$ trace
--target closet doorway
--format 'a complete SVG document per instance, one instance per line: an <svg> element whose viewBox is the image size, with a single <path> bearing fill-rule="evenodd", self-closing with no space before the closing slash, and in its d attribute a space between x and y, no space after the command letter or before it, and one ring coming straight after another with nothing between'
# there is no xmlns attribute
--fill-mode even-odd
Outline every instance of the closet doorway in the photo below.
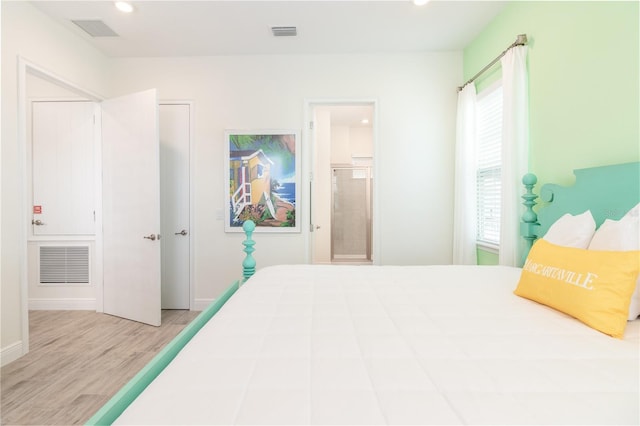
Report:
<svg viewBox="0 0 640 426"><path fill-rule="evenodd" d="M22 338L21 353L27 353L29 349L28 316L29 309L88 309L103 312L103 276L101 220L100 159L99 139L100 103L103 99L21 59L19 70L22 80L19 100L20 122L25 124L20 146L26 162L22 175L26 183L24 192L29 223L25 225L25 245L23 249L26 259L21 270L22 282L21 308L22 314ZM39 117L46 118L51 117L50 107L67 106L92 105L95 110L93 115L87 113L88 120L65 119L52 121L59 123L85 122L94 130L86 132L85 139L90 140L89 147L93 147L93 153L87 151L86 156L78 159L74 148L72 155L63 157L77 164L94 165L93 178L91 169L84 170L87 177L79 178L73 177L72 181L87 186L79 197L87 204L90 220L71 220L75 228L63 231L53 229L61 220L45 220L43 215L53 213L51 197L44 201L36 201L35 196L42 198L43 191L34 189L34 176L41 182L47 182L46 178L33 175L49 169L36 167L32 140L34 128L43 135L49 133L33 123L34 104ZM190 309L193 300L192 245L190 223L192 219L192 204L190 159L192 140L193 106L188 102L160 102L160 116L165 120L160 129L161 148L166 165L175 170L175 161L165 161L180 151L181 170L179 187L164 188L163 197L169 199L168 195L181 195L174 204L180 204L180 214L174 214L175 221L165 221L167 225L161 233L180 239L180 256L175 255L171 258L177 263L174 284L180 287L180 299L169 309ZM63 246L64 250L89 247L82 253L86 264L83 270L86 274L76 283L68 284L66 275L64 284L40 286L41 264L40 245L51 251L49 246ZM41 154L35 156L49 163L51 156L41 147L48 148L37 141ZM178 177L172 172L165 175L172 179ZM162 238L163 246L172 241ZM66 218L59 214L49 218ZM179 139L180 148L175 146ZM61 201L57 196L53 201ZM96 191L91 193L92 185Z"/></svg>
<svg viewBox="0 0 640 426"><path fill-rule="evenodd" d="M29 175L33 202L32 234L29 239L29 309L101 309L96 302L100 281L99 270L101 259L97 257L95 222L100 204L94 200L101 196L100 181L101 168L94 163L100 148L95 126L95 114L101 114L96 102L78 100L68 101L59 100L31 101L29 127L31 144L27 145L28 157L32 159ZM161 221L161 304L163 309L190 309L190 239L190 158L191 106L189 102L161 102L159 106Z"/></svg>
<svg viewBox="0 0 640 426"><path fill-rule="evenodd" d="M375 119L375 102L359 102L310 103L310 113L311 167L312 171L310 181L311 201L310 230L311 262L315 264L349 263L362 264L373 263L374 224L374 145L376 124Z"/></svg>

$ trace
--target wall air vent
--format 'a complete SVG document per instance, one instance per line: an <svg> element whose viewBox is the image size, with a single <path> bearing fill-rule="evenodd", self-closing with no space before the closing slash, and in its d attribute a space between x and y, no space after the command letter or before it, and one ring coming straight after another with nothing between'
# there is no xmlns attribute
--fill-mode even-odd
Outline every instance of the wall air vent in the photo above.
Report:
<svg viewBox="0 0 640 426"><path fill-rule="evenodd" d="M297 28L294 26L272 26L271 29L273 36L278 37L284 37L297 36Z"/></svg>
<svg viewBox="0 0 640 426"><path fill-rule="evenodd" d="M39 282L42 284L89 284L89 246L40 246L40 276Z"/></svg>
<svg viewBox="0 0 640 426"><path fill-rule="evenodd" d="M93 37L118 37L118 34L116 33L101 20L72 20L72 22L78 26L86 32Z"/></svg>

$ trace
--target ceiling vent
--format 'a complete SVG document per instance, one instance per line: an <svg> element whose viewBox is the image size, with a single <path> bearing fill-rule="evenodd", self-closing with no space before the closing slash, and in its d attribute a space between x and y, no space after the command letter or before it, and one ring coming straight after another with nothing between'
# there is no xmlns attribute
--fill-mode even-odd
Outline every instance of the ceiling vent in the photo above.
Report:
<svg viewBox="0 0 640 426"><path fill-rule="evenodd" d="M101 20L72 20L73 23L77 25L86 32L93 37L118 37L118 34L116 33Z"/></svg>
<svg viewBox="0 0 640 426"><path fill-rule="evenodd" d="M273 36L278 37L284 37L297 36L297 28L294 26L272 26L271 29Z"/></svg>

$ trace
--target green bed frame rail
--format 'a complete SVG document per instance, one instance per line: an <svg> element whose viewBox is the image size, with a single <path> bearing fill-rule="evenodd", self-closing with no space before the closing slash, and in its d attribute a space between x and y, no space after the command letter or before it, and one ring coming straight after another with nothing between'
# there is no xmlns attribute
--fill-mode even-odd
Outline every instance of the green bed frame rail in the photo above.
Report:
<svg viewBox="0 0 640 426"><path fill-rule="evenodd" d="M122 388L97 412L87 421L86 425L111 425L122 413L163 370L175 357L180 351L203 326L208 321L214 316L239 287L239 281L235 281L232 285L227 288L222 295L213 302L204 310L189 324Z"/></svg>
<svg viewBox="0 0 640 426"><path fill-rule="evenodd" d="M169 364L200 329L214 316L239 288L241 284L239 279L232 284L213 302L204 310L170 342L99 410L84 424L89 425L111 425L125 410ZM256 263L252 256L254 243L251 237L256 225L251 221L246 221L243 226L246 237L244 241L246 257L243 262L243 283L255 273Z"/></svg>
<svg viewBox="0 0 640 426"><path fill-rule="evenodd" d="M537 195L533 193L533 188L537 181L537 177L530 173L523 177L522 182L525 188L524 201L525 211L522 217L521 228L521 234L527 243L522 264L535 240L543 236L554 222L566 213L577 215L590 210L598 227L607 219L618 220L627 212L640 202L640 162L630 162L621 164L573 170L576 180L574 185L566 187L554 184L546 184L542 186L539 198L545 203L540 205L538 213L534 211Z"/></svg>

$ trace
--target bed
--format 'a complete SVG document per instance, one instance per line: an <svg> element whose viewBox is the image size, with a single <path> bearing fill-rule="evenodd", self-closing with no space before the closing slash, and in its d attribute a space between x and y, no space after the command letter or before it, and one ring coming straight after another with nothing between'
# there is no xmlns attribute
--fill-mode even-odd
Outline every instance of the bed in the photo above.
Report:
<svg viewBox="0 0 640 426"><path fill-rule="evenodd" d="M587 324L588 320L518 295L526 274L540 272L538 257L545 243L560 251L566 248L543 239L543 235L567 237L567 229L555 225L567 220L582 220L588 210L597 224L611 229L631 216L640 199L640 162L620 165L576 170L576 184L568 188L547 184L540 194L547 206L535 213L534 176L524 177L526 211L521 230L532 248L523 268L499 266L350 266L286 265L266 267L254 272L252 232L246 236L245 283L236 282L87 423L94 424L638 424L640 420L640 320L628 320L626 307L623 330L616 338ZM638 251L627 250L636 265L624 273L634 275L621 296L629 306L638 273ZM591 250L569 247L570 254L607 255L613 251L602 247ZM593 286L592 278L574 278L570 289Z"/></svg>

